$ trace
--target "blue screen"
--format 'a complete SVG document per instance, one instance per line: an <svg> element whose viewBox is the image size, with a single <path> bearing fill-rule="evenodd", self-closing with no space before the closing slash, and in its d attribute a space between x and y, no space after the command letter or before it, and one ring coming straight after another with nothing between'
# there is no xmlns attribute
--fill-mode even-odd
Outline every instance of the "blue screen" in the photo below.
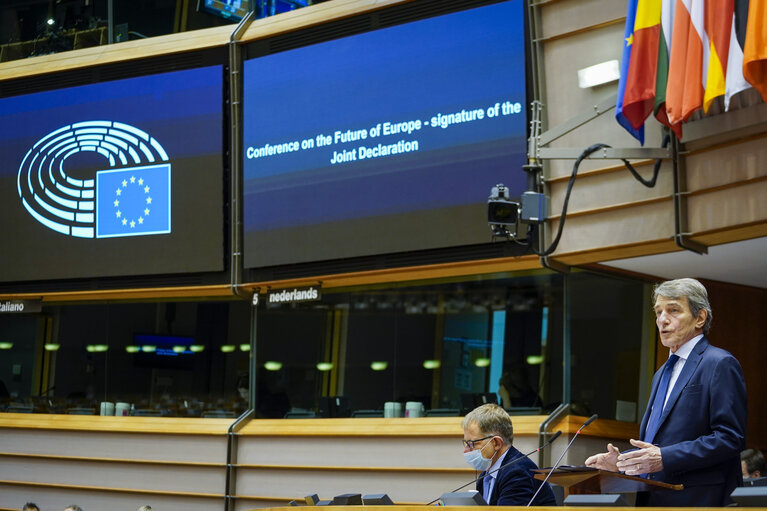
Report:
<svg viewBox="0 0 767 511"><path fill-rule="evenodd" d="M525 177L521 169L526 153L526 106L523 1L514 0L430 18L248 60L244 64L244 204L245 266L254 267L484 243L491 239L486 220L486 202L491 186L503 181L516 196L524 191Z"/></svg>
<svg viewBox="0 0 767 511"><path fill-rule="evenodd" d="M214 66L96 83L0 99L0 212L0 222L5 244L0 254L0 280L5 281L129 275L221 270L223 266L223 66Z"/></svg>

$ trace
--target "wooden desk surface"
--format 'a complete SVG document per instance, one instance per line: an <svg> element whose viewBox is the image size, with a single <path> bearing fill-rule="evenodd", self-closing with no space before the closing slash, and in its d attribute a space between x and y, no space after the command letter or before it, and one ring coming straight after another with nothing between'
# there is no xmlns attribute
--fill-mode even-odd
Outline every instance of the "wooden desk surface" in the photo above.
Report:
<svg viewBox="0 0 767 511"><path fill-rule="evenodd" d="M253 419L239 431L240 435L248 436L357 437L454 437L461 434L461 417L423 417L419 418L388 418L274 419ZM158 417L120 417L75 415L0 413L0 428L6 428L146 433L213 435L225 435L234 419ZM638 424L599 419L580 433L585 436L622 439L637 438ZM524 436L538 435L540 424L547 418L542 415L512 416L515 435ZM552 426L552 432L560 428L564 434L574 434L587 418L578 416L567 416Z"/></svg>
<svg viewBox="0 0 767 511"><path fill-rule="evenodd" d="M226 435L233 419L156 417L127 417L84 415L38 414L13 413L0 413L0 428L10 428L36 430L57 430L126 433L150 433L208 435Z"/></svg>

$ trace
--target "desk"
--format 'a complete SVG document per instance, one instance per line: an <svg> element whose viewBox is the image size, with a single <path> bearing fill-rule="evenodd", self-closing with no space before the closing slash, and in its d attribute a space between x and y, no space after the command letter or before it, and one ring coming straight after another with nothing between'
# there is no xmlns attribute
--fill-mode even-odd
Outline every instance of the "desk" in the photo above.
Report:
<svg viewBox="0 0 767 511"><path fill-rule="evenodd" d="M58 508L62 501L76 502L85 509L131 509L145 502L165 511L188 511L222 509L226 495L227 431L233 419L92 416L0 413L0 508L12 508L34 496L46 507ZM417 507L475 478L476 474L465 462L462 455L460 417L426 417L418 418L292 419L256 419L247 423L233 438L231 493L236 511L259 507L286 506L289 501L315 493L325 500L344 493L386 493L400 505ZM571 464L582 463L586 455L602 450L607 440L626 439L636 435L637 425L598 420L582 432L564 461ZM514 416L515 446L526 453L538 447L538 429L545 416ZM552 427L571 437L586 417L566 417ZM568 442L562 437L553 444L552 456L557 456Z"/></svg>

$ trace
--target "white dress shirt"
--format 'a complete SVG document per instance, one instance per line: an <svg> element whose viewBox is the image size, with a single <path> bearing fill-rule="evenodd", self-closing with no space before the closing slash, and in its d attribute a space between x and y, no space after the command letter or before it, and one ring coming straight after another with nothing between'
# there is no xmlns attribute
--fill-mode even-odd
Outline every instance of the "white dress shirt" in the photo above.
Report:
<svg viewBox="0 0 767 511"><path fill-rule="evenodd" d="M674 366L670 379L664 402L664 408L667 401L690 354L699 341L703 338L703 334L700 334L685 343L678 348L675 354L680 358ZM671 355L671 351L669 351L669 356Z"/></svg>
<svg viewBox="0 0 767 511"><path fill-rule="evenodd" d="M485 501L489 504L490 500L490 496L492 493L497 477L499 473L497 469L502 466L505 456L509 451L508 449L504 454L500 456L498 460L488 469L489 475L487 475L485 479L490 479L489 483L483 484L483 488L486 489L486 495L483 495Z"/></svg>

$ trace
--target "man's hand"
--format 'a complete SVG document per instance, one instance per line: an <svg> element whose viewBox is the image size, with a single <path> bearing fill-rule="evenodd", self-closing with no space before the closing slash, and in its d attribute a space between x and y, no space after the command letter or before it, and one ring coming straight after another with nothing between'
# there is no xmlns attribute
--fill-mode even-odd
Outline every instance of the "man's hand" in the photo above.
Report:
<svg viewBox="0 0 767 511"><path fill-rule="evenodd" d="M592 468L616 472L618 471L617 462L619 458L620 452L617 448L610 443L607 444L607 452L594 455L590 457L585 461L585 465Z"/></svg>
<svg viewBox="0 0 767 511"><path fill-rule="evenodd" d="M649 443L631 439L630 443L639 449L620 454L617 459L617 468L622 472L628 475L634 476L662 471L663 469L663 464L660 447L654 445Z"/></svg>

